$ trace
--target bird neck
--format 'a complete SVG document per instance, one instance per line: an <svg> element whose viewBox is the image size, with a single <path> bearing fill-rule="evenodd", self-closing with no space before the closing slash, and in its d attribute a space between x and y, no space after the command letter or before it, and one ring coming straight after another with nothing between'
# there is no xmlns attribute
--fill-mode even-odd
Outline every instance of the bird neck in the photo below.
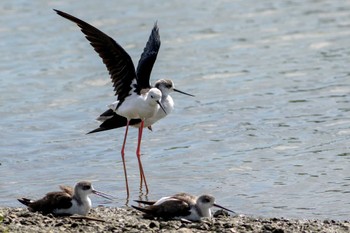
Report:
<svg viewBox="0 0 350 233"><path fill-rule="evenodd" d="M211 212L210 208L199 208L197 204L196 207L196 209L199 215L199 216L204 217L212 218L211 217Z"/></svg>
<svg viewBox="0 0 350 233"><path fill-rule="evenodd" d="M161 103L162 102L164 102L168 97L170 95L166 92L162 93Z"/></svg>
<svg viewBox="0 0 350 233"><path fill-rule="evenodd" d="M81 196L75 195L77 196L73 196L73 200L72 213L81 215L85 215L84 216L88 214L92 206L92 204L90 198L87 196L79 197Z"/></svg>
<svg viewBox="0 0 350 233"><path fill-rule="evenodd" d="M86 205L91 206L91 202L90 198L86 195L86 196L79 195L75 195L74 194L73 199L76 200L77 204L81 206L82 205Z"/></svg>

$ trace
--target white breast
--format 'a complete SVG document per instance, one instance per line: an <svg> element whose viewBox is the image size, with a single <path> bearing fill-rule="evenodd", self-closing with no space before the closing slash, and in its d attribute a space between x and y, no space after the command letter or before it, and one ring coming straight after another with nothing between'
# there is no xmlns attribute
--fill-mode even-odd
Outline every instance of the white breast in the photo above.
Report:
<svg viewBox="0 0 350 233"><path fill-rule="evenodd" d="M83 215L83 216L87 215L92 206L91 201L91 199L87 197L88 198L84 200L80 206L74 198L72 201L72 205L70 208L66 209L56 209L52 212L55 214L68 214L72 215L74 214Z"/></svg>
<svg viewBox="0 0 350 233"><path fill-rule="evenodd" d="M108 107L114 111L118 114L127 118L128 119L146 119L150 117L154 116L159 108L159 105L155 102L149 101L145 101L146 97L146 95L138 95L135 93L131 94L133 95L127 97L117 109L116 108L118 101L115 102L108 106Z"/></svg>
<svg viewBox="0 0 350 233"><path fill-rule="evenodd" d="M146 119L144 125L144 127L148 127L152 125L172 112L174 108L174 104L173 100L169 94L165 99L161 102L166 112L166 113L160 108L158 108L157 112L151 117Z"/></svg>

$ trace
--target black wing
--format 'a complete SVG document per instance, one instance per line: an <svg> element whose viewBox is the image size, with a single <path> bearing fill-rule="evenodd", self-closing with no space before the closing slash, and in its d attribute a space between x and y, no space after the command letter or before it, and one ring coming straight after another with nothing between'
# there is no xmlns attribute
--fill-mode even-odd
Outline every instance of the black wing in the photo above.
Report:
<svg viewBox="0 0 350 233"><path fill-rule="evenodd" d="M46 194L46 196L41 199L34 201L29 201L31 200L25 198L19 199L20 202L28 206L29 210L32 211L36 212L37 211L42 213L45 214L53 213L53 210L57 208L62 208L66 209L70 208L72 204L71 202L72 198L71 197L68 193L62 192L51 192Z"/></svg>
<svg viewBox="0 0 350 233"><path fill-rule="evenodd" d="M190 210L191 206L187 203L183 201L180 200L172 199L158 205L152 205L144 207L145 208L133 206L132 207L146 214L154 217L158 217L166 219L172 219L178 217L187 216L191 214Z"/></svg>
<svg viewBox="0 0 350 233"><path fill-rule="evenodd" d="M58 208L67 209L71 207L72 205L72 199L71 195L65 192L53 192L46 194L46 195L40 204L41 204L42 208L41 212L45 213L44 214L48 213L52 213L53 211L54 210Z"/></svg>
<svg viewBox="0 0 350 233"><path fill-rule="evenodd" d="M160 40L159 29L157 25L157 23L155 23L145 48L140 58L137 69L137 74L138 84L141 89L145 88L149 88L151 87L150 82L150 77L153 66L156 60L159 49L161 44Z"/></svg>
<svg viewBox="0 0 350 233"><path fill-rule="evenodd" d="M21 198L17 199L19 202L27 206L31 205L29 204L33 202L31 199L26 198Z"/></svg>
<svg viewBox="0 0 350 233"><path fill-rule="evenodd" d="M156 203L156 201L146 201L138 200L134 200L135 202L146 205L152 205Z"/></svg>
<svg viewBox="0 0 350 233"><path fill-rule="evenodd" d="M135 68L132 61L131 57L127 53L119 44L110 37L101 31L89 24L73 16L61 11L54 9L57 13L59 15L77 24L90 42L94 49L99 55L102 59L108 70L112 80L114 88L115 94L118 95L118 100L122 101L129 93L132 88L131 86L132 82L136 77Z"/></svg>

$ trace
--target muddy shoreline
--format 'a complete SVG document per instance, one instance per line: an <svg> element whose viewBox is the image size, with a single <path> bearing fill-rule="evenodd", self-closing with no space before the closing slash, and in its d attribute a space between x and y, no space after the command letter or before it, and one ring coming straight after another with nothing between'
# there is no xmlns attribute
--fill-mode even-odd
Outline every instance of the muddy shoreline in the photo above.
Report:
<svg viewBox="0 0 350 233"><path fill-rule="evenodd" d="M130 208L117 208L101 207L93 208L88 215L91 219L85 219L66 217L55 217L51 215L44 216L39 213L33 213L24 208L1 207L0 210L0 232L92 232L189 232L272 232L276 233L289 232L350 232L350 221L320 220L291 219L279 218L258 218L246 216L218 216L211 219L205 219L199 223L189 223L178 221L165 221L153 219L144 219L140 213Z"/></svg>

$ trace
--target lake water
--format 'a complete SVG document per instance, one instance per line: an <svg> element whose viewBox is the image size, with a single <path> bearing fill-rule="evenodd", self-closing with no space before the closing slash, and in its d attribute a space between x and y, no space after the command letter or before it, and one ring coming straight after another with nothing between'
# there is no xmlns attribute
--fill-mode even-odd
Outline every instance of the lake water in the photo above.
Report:
<svg viewBox="0 0 350 233"><path fill-rule="evenodd" d="M349 219L350 193L350 2L341 0L259 1L247 0L225 1L143 1L137 4L128 1L93 1L70 2L17 0L2 2L0 10L0 47L1 51L0 106L1 123L0 128L0 206L21 206L15 199L24 196L37 198L49 191L56 190L59 184L73 185L77 181L86 179L94 182L95 188L119 197L115 204L93 197L94 205L124 206L126 194L120 152L125 129L120 129L92 135L84 134L100 125L94 119L115 99L111 82L105 67L76 25L55 14L53 8L63 10L94 25L118 41L137 63L155 21L158 21L162 43L159 55L152 73L152 81L162 78L172 79L178 89L194 94L195 99L176 93L172 94L176 104L174 112L153 126L153 133L145 129L142 147L142 158L150 190L148 198L153 199L183 191L195 194L210 193L216 197L217 203L243 214L294 218ZM139 197L139 176L136 155L137 129L130 129L126 151L131 200Z"/></svg>

